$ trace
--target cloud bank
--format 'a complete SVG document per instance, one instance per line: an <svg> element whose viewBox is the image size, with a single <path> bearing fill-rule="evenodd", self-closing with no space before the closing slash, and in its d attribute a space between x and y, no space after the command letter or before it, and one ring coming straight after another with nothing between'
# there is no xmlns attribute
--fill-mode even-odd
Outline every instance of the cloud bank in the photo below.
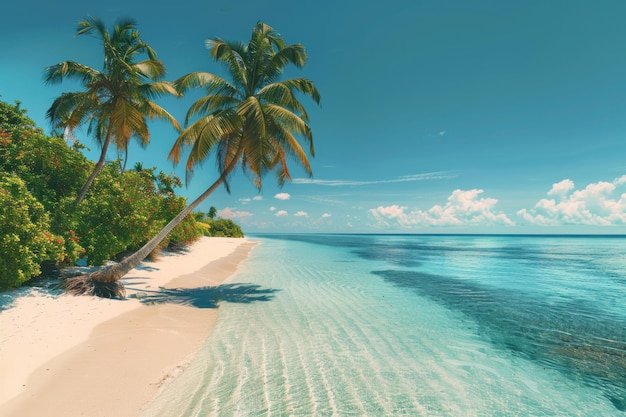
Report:
<svg viewBox="0 0 626 417"><path fill-rule="evenodd" d="M618 189L626 189L626 175L611 182L602 181L587 185L583 190L575 190L575 183L568 179L554 184L547 194L550 198L545 198L536 203L532 209L521 209L517 213L525 222L536 225L554 226L559 225L585 225L604 226L620 224L626 224L626 193L619 193Z"/></svg>
<svg viewBox="0 0 626 417"><path fill-rule="evenodd" d="M427 226L471 226L502 225L511 226L515 224L504 213L493 211L498 201L492 198L478 198L484 191L480 189L464 190L457 189L449 196L446 205L436 205L425 211L417 209L412 211L405 206L392 205L388 206L380 206L374 209L370 209L369 213L379 226L399 226L404 227Z"/></svg>

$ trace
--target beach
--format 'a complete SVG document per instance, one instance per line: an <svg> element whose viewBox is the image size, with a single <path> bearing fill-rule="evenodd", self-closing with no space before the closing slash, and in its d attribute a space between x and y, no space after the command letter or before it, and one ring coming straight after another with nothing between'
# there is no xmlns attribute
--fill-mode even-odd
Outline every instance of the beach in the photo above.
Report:
<svg viewBox="0 0 626 417"><path fill-rule="evenodd" d="M127 299L101 299L93 297L53 296L37 290L17 299L10 307L0 311L0 404L0 416L136 416L165 382L179 374L188 364L213 327L218 311L211 289L219 285L236 271L238 265L245 260L256 243L246 239L204 237L178 253L164 253L155 262L144 262L123 278L127 291Z"/></svg>

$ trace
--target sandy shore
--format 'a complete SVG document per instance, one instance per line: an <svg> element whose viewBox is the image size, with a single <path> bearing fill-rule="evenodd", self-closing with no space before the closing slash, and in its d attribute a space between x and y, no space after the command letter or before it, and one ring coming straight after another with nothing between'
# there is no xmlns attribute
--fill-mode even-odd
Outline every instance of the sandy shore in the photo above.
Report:
<svg viewBox="0 0 626 417"><path fill-rule="evenodd" d="M210 332L217 316L217 309L209 288L218 285L231 275L242 261L246 259L255 243L244 239L218 238L203 238L181 253L164 255L156 262L145 262L125 277L128 298L124 300L108 300L89 297L60 296L55 298L38 293L17 299L14 306L0 313L0 417L77 416L102 417L135 416L153 397L162 383L183 370Z"/></svg>

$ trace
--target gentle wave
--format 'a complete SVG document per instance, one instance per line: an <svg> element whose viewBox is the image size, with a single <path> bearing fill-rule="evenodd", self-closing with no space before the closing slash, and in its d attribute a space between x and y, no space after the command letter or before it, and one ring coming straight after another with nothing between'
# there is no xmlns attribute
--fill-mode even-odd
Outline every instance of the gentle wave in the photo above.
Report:
<svg viewBox="0 0 626 417"><path fill-rule="evenodd" d="M266 299L247 303L221 301L217 327L189 368L169 385L146 411L145 416L263 415L366 416L599 416L624 415L626 379L626 311L624 307L626 240L500 237L290 235L261 237L262 243L230 283L257 286L273 294Z"/></svg>

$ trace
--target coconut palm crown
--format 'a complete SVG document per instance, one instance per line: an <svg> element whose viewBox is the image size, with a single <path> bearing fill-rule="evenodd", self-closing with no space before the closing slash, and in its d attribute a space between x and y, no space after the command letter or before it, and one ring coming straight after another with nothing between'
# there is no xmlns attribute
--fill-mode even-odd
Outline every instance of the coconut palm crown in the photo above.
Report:
<svg viewBox="0 0 626 417"><path fill-rule="evenodd" d="M313 140L307 112L297 96L297 92L308 95L319 105L320 95L312 81L302 78L279 81L286 65L292 64L299 68L303 67L308 57L302 44L288 45L272 27L260 22L253 29L250 41L246 44L213 39L205 41L212 57L226 65L231 81L207 72L195 72L182 77L175 81L175 86L181 94L192 88L204 88L207 94L195 102L188 111L185 123L197 118L179 137L169 155L174 162L178 164L183 149L191 147L186 163L188 179L196 166L206 160L211 151L215 150L220 173L224 172L238 150L242 168L250 175L259 189L262 185L262 179L268 171L275 171L280 186L292 178L287 163L287 156L292 157L311 175L311 167L306 153L297 138L303 138L310 154L314 156Z"/></svg>
<svg viewBox="0 0 626 417"><path fill-rule="evenodd" d="M161 80L166 71L163 63L158 59L154 50L141 39L135 23L132 19L119 19L110 33L102 21L96 18L89 17L77 24L76 36L85 35L93 35L103 43L103 65L101 71L73 61L65 61L45 69L44 79L47 84L61 83L65 79L73 79L79 81L84 87L84 91L64 93L57 97L47 112L47 116L54 128L60 128L70 133L80 125L86 125L88 134L93 135L101 148L101 155L93 171L79 192L76 201L77 205L83 200L93 180L104 165L108 148L112 143L118 152L126 155L131 138L136 138L141 146L146 146L151 139L146 119L158 118L170 121L176 129L181 130L176 120L166 111L151 100L166 94L178 95L171 83ZM143 54L147 55L147 59L137 59Z"/></svg>
<svg viewBox="0 0 626 417"><path fill-rule="evenodd" d="M187 181L196 167L213 155L217 163L219 176L201 195L184 209L141 249L118 263L96 271L88 276L78 277L67 280L65 286L69 292L113 296L124 296L124 289L118 280L132 269L160 244L167 234L223 183L228 188L228 180L236 167L241 166L260 190L265 173L275 172L279 186L292 179L287 162L288 158L297 161L310 176L311 168L307 154L314 156L313 139L307 112L298 98L299 93L308 96L318 105L320 101L320 94L312 82L303 78L279 81L284 69L290 63L301 69L307 59L305 48L301 44L288 45L272 27L260 22L253 29L250 40L247 44L211 39L206 43L212 57L226 65L231 81L207 72L194 72L180 78L173 83L181 94L193 88L204 88L207 94L191 105L186 118L187 127L179 136L168 156L177 164L185 151L189 151L186 162ZM305 147L300 144L299 139L304 141Z"/></svg>

